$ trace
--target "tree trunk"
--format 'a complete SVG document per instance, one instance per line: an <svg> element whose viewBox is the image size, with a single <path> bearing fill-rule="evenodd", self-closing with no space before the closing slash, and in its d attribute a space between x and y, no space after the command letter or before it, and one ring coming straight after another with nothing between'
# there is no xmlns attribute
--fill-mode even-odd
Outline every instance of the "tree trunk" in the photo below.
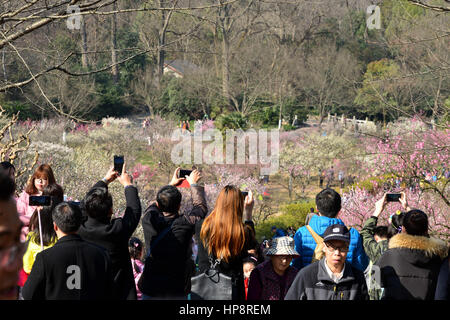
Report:
<svg viewBox="0 0 450 320"><path fill-rule="evenodd" d="M165 51L164 47L166 42L166 36L165 38L166 32L165 28L166 12L162 10L161 15L161 27L159 31L158 43L157 60L157 84L158 88L159 88L164 72Z"/></svg>
<svg viewBox="0 0 450 320"><path fill-rule="evenodd" d="M111 69L114 83L118 84L119 76L119 72L117 62L117 51L116 53L117 45L116 37L117 25L117 19L116 14L112 14L111 27L111 44L112 48L111 48L112 70ZM113 4L113 11L117 11L117 5L115 1Z"/></svg>
<svg viewBox="0 0 450 320"><path fill-rule="evenodd" d="M231 99L229 79L230 79L229 71L230 61L230 47L228 30L229 20L229 5L225 5L221 10L221 15L219 19L220 23L220 28L222 32L222 91L223 95L227 102L229 106L232 104Z"/></svg>
<svg viewBox="0 0 450 320"><path fill-rule="evenodd" d="M231 104L230 97L229 71L229 46L228 37L224 32L223 36L222 45L222 86L223 94L228 103Z"/></svg>
<svg viewBox="0 0 450 320"><path fill-rule="evenodd" d="M220 76L219 65L218 58L218 54L214 54L214 59L215 73L217 78L221 77ZM213 31L214 47L217 48L218 46L218 42L217 31L216 26L213 26Z"/></svg>
<svg viewBox="0 0 450 320"><path fill-rule="evenodd" d="M81 48L81 57L82 67L86 69L88 68L88 64L87 53L88 49L87 42L86 22L85 17L84 16L81 21L81 41L82 39Z"/></svg>
<svg viewBox="0 0 450 320"><path fill-rule="evenodd" d="M6 69L5 62L5 48L2 48L2 68L4 77L4 81L6 82L8 81Z"/></svg>

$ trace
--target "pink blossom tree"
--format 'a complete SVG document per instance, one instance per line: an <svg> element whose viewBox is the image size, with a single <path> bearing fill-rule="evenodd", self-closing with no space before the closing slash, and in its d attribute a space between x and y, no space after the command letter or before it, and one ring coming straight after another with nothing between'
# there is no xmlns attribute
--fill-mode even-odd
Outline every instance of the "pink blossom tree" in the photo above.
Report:
<svg viewBox="0 0 450 320"><path fill-rule="evenodd" d="M449 178L448 173L450 169L448 166L450 159L450 129L436 130L423 125L419 117L417 116L406 122L403 126L399 125L391 130L387 130L384 137L380 138L376 137L362 141L368 155L368 161L367 172L378 174L390 174L398 178L410 187L414 187L417 183L420 186L422 191L431 191L439 196L449 208L450 204L449 197Z"/></svg>

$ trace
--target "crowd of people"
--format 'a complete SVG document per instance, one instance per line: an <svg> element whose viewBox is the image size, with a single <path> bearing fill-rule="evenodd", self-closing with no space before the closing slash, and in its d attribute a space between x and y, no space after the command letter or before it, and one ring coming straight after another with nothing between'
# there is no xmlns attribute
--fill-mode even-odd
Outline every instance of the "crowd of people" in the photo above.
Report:
<svg viewBox="0 0 450 320"><path fill-rule="evenodd" d="M256 240L253 218L254 196L250 189L246 195L236 186L228 185L221 190L212 209L208 210L201 172L195 168L189 176L179 178L180 167L176 169L169 184L160 188L155 198L143 212L137 189L124 165L122 172L115 171L113 167L88 190L81 202L65 201L64 190L58 183L51 167L47 164L40 165L34 172L23 191L16 197L15 168L10 162L2 162L0 169L0 299L17 300L193 300L201 297L198 289L200 276L214 270L221 280L222 298L235 301L278 300L448 300L450 292L448 243L429 235L428 216L422 210L409 207L406 194L402 193L399 200L403 209L392 214L387 226L377 225L378 217L389 206L385 195L377 202L373 212L361 231L346 226L338 216L341 209L341 197L334 189L326 187L315 196L316 208L311 208L304 225L297 230L272 227L273 237L260 243ZM113 216L113 199L107 187L116 180L122 185L126 204L125 214L117 218ZM190 186L192 208L187 212L180 212L182 195L178 187L186 179ZM141 220L144 240L133 236ZM37 197L51 200L39 206L31 200ZM207 290L216 290L213 285Z"/></svg>

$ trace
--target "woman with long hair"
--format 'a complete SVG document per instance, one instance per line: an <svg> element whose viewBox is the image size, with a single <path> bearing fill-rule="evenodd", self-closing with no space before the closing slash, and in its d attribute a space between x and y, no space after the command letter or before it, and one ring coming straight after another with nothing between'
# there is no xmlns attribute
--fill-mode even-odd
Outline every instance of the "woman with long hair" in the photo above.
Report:
<svg viewBox="0 0 450 320"><path fill-rule="evenodd" d="M245 300L245 292L243 270L243 259L249 255L247 251L253 249L246 240L244 227L244 223L254 229L254 225L252 221L252 212L254 203L253 194L249 191L248 196L244 197L242 193L237 187L228 185L222 189L217 199L213 211L203 220L199 221L196 227L196 237L199 237L198 242L198 256L199 272L205 272L210 266L210 261L221 261L216 267L220 272L232 278L232 300ZM245 221L243 224L243 217Z"/></svg>
<svg viewBox="0 0 450 320"><path fill-rule="evenodd" d="M30 232L28 233L26 238L28 242L27 249L23 257L23 269L20 275L19 286L23 286L32 268L37 254L42 251L53 246L57 240L57 236L53 225L52 212L55 206L64 201L64 192L62 187L56 183L48 185L44 189L42 195L51 197L51 205L40 207L35 210L31 217L29 226ZM38 210L40 210L40 223L39 221ZM44 247L42 249L41 242Z"/></svg>
<svg viewBox="0 0 450 320"><path fill-rule="evenodd" d="M48 164L41 164L35 171L32 176L29 180L26 186L24 191L22 192L17 200L17 210L20 218L24 225L21 237L23 242L24 241L29 230L28 227L29 227L30 219L32 215L36 209L36 206L29 206L29 196L38 196L42 195L44 188L51 184L55 184L56 183L53 171Z"/></svg>

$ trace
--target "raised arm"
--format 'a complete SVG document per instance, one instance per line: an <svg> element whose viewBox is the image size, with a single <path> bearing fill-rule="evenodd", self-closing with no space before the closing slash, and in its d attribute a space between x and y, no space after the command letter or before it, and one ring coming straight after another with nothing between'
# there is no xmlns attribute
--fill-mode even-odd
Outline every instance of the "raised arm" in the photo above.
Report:
<svg viewBox="0 0 450 320"><path fill-rule="evenodd" d="M127 237L130 237L138 226L142 212L140 201L137 188L132 184L131 176L126 172L126 163L124 163L123 168L121 175L117 178L124 188L125 195L126 201L126 209L124 214L122 218L122 222L125 233Z"/></svg>
<svg viewBox="0 0 450 320"><path fill-rule="evenodd" d="M191 174L185 177L190 185L191 195L193 204L193 208L187 216L188 219L191 224L194 224L205 217L207 213L207 203L205 197L204 187L199 185L198 183L202 177L201 172L196 169L191 172Z"/></svg>
<svg viewBox="0 0 450 320"><path fill-rule="evenodd" d="M377 223L378 217L384 209L387 203L386 198L386 194L384 194L382 198L377 201L375 205L375 209L372 215L365 223L363 228L360 233L362 239L364 250L371 261L376 261L381 255L380 246L374 238L374 234Z"/></svg>
<svg viewBox="0 0 450 320"><path fill-rule="evenodd" d="M254 224L252 219L252 215L254 204L254 199L252 191L250 190L244 200L244 223L250 226L253 230L254 233L255 231Z"/></svg>

